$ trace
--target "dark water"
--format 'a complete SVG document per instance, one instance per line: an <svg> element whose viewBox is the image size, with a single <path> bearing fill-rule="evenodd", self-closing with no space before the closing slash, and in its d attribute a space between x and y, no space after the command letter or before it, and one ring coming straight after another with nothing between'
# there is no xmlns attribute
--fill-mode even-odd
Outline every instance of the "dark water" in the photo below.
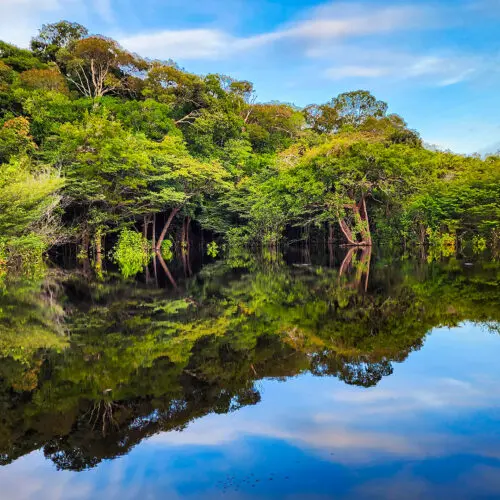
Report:
<svg viewBox="0 0 500 500"><path fill-rule="evenodd" d="M53 270L43 279L9 283L0 296L0 497L11 499L133 499L164 498L170 499L267 498L272 499L397 498L500 498L500 264L486 260L474 262L452 259L437 263L382 259L360 254L315 256L303 252L286 255L238 256L186 270L172 266L170 278L160 275L158 289L151 269L147 284L110 278L103 282L91 282L76 271Z"/></svg>

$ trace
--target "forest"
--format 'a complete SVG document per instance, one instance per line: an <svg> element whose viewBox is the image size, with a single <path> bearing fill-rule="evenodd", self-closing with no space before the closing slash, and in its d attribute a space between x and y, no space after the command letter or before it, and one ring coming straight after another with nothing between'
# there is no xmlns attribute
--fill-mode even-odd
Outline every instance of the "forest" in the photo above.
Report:
<svg viewBox="0 0 500 500"><path fill-rule="evenodd" d="M252 83L219 74L195 75L181 68L173 61L147 60L122 48L115 40L90 33L83 25L62 21L42 26L26 50L0 40L0 277L19 272L33 273L51 249L72 245L82 266L101 276L105 259L113 260L127 277L139 273L155 254L168 258L174 249L189 248L192 233L207 239L207 251L215 255L220 247L276 247L286 242L320 242L366 248L374 244L434 255L451 255L465 247L477 252L500 247L500 156L463 156L425 146L417 131L410 130L402 117L388 113L388 106L364 89L343 93L325 103L300 107L278 101L259 103Z"/></svg>

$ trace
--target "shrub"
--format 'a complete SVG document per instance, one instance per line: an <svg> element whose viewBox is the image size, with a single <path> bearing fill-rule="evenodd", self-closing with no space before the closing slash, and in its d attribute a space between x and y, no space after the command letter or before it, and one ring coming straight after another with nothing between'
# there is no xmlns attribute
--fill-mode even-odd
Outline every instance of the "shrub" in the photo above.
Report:
<svg viewBox="0 0 500 500"><path fill-rule="evenodd" d="M129 229L123 229L120 233L118 241L113 250L111 256L113 261L118 264L121 273L123 277L128 278L134 276L138 273L148 264L150 256L148 241L139 233Z"/></svg>

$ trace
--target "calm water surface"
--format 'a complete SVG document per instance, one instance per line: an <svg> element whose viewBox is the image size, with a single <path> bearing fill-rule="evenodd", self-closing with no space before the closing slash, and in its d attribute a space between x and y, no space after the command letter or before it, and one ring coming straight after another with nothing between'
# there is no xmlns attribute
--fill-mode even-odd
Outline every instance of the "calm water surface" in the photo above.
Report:
<svg viewBox="0 0 500 500"><path fill-rule="evenodd" d="M230 258L203 266L197 273L172 266L170 278L162 274L157 288L152 268L146 282L124 282L115 277L101 283L90 281L76 271L52 270L45 279L8 283L0 297L0 486L2 499L160 498L177 499L259 498L280 499L381 498L500 498L500 265L490 261L467 262L454 259L439 263L391 261L354 253L350 257L297 255Z"/></svg>

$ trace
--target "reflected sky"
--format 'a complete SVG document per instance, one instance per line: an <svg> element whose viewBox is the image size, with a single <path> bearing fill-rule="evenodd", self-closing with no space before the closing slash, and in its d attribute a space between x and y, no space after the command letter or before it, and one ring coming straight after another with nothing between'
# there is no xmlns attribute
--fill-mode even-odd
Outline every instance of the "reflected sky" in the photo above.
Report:
<svg viewBox="0 0 500 500"><path fill-rule="evenodd" d="M265 379L257 383L262 399L260 403L228 414L210 414L193 422L184 430L161 433L143 441L126 456L104 461L96 468L82 472L59 471L41 452L33 452L0 469L1 497L12 499L78 499L82 498L131 499L165 498L172 499L261 498L306 499L350 498L498 498L500 494L500 411L500 337L483 326L466 323L459 328L438 328L428 335L422 349L412 353L404 363L394 363L394 374L370 388L347 385L334 377L316 377L306 374L280 381Z"/></svg>

